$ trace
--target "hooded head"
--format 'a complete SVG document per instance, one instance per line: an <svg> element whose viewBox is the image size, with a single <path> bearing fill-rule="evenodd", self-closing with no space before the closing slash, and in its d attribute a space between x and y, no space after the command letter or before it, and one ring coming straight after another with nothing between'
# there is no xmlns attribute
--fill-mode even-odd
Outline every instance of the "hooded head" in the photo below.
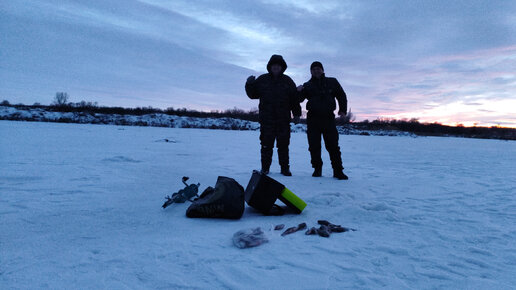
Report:
<svg viewBox="0 0 516 290"><path fill-rule="evenodd" d="M282 73L284 73L287 68L287 65L285 61L281 55L272 55L267 65L267 70L270 74L271 70L270 71L271 67L273 64L277 64L281 66L282 68L281 74Z"/></svg>

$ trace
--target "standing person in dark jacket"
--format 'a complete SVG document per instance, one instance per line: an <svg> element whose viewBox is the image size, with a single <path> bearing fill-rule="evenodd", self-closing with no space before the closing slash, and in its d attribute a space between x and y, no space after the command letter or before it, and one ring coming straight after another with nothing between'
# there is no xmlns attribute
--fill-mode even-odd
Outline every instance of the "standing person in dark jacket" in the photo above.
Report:
<svg viewBox="0 0 516 290"><path fill-rule="evenodd" d="M300 96L300 102L308 99L306 106L307 112L307 134L312 166L314 169L312 176L319 177L322 175L321 142L321 135L323 136L326 149L329 153L331 162L333 169L333 176L340 180L349 179L343 172L340 148L338 144L339 135L336 127L334 111L336 107L335 99L337 99L339 106L338 114L345 117L347 110L347 98L345 93L338 81L334 78L326 77L324 73L324 68L320 62L316 61L312 63L310 68L312 76L310 80L297 88Z"/></svg>
<svg viewBox="0 0 516 290"><path fill-rule="evenodd" d="M250 75L244 87L249 98L254 99L259 99L259 113L260 131L262 172L268 175L272 159L274 142L276 141L277 152L282 175L291 176L289 165L289 151L291 111L294 116L294 122L297 123L301 114L301 108L299 103L295 84L290 77L284 74L288 66L281 55L272 55L267 65L267 73L256 78Z"/></svg>

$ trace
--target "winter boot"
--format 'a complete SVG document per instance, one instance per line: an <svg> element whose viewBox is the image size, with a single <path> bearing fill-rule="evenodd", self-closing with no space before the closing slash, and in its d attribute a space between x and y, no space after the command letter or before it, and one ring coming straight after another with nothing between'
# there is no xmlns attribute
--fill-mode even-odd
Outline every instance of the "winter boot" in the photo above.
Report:
<svg viewBox="0 0 516 290"><path fill-rule="evenodd" d="M261 172L261 173L266 175L269 174L269 168L267 167L262 167Z"/></svg>
<svg viewBox="0 0 516 290"><path fill-rule="evenodd" d="M281 169L281 174L285 176L292 176L292 174L288 166L282 166Z"/></svg>
<svg viewBox="0 0 516 290"><path fill-rule="evenodd" d="M322 175L322 167L318 167L314 168L314 171L312 175L314 177L321 177Z"/></svg>
<svg viewBox="0 0 516 290"><path fill-rule="evenodd" d="M342 169L334 169L334 172L333 177L338 179L341 180L348 180L348 176L343 173Z"/></svg>

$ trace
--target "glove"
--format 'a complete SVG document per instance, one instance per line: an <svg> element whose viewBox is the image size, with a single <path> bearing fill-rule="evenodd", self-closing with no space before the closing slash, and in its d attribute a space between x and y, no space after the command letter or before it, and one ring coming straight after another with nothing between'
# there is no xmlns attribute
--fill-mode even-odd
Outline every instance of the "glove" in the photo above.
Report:
<svg viewBox="0 0 516 290"><path fill-rule="evenodd" d="M300 117L298 116L294 116L293 120L294 124L298 124L300 121Z"/></svg>
<svg viewBox="0 0 516 290"><path fill-rule="evenodd" d="M248 77L246 83L250 83L254 82L256 78L254 78L256 77L252 75Z"/></svg>

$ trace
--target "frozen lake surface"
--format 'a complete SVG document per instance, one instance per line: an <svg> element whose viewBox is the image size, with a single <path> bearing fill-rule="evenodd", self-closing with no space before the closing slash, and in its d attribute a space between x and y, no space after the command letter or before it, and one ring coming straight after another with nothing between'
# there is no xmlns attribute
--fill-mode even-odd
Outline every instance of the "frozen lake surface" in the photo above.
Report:
<svg viewBox="0 0 516 290"><path fill-rule="evenodd" d="M189 176L191 182L201 183L201 191L208 186L214 186L218 175L235 178L245 189L253 169L259 169L259 131L234 131L0 121L0 289L69 288L143 289L147 288L262 289L414 288L509 289L516 285L516 143L507 141L424 137L339 136L347 181L333 179L327 152L323 152L323 177L313 179L305 133L293 133L290 148L292 178L280 175L275 151L271 175L307 202L308 206L301 215L263 216L248 207L240 220L190 219L184 215L189 204L175 204L163 210L164 197L182 188L181 176ZM283 237L271 228L278 224L294 226L302 222L314 227L320 218L358 230L354 232L336 233L329 238L305 235L302 231ZM261 226L270 241L256 248L240 249L232 244L231 237L236 231Z"/></svg>

